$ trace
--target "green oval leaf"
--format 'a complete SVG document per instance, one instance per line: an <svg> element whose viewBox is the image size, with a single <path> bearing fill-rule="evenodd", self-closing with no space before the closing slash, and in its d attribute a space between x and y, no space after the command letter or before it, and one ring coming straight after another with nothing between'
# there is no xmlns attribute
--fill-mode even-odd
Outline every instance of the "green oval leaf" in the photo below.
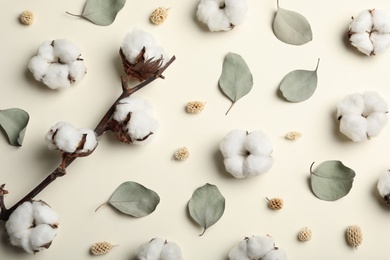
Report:
<svg viewBox="0 0 390 260"><path fill-rule="evenodd" d="M0 110L0 125L4 130L8 138L11 145L16 146L22 146L23 141L27 125L29 121L29 114L25 111L21 109L17 108L10 108L12 109Z"/></svg>
<svg viewBox="0 0 390 260"><path fill-rule="evenodd" d="M160 199L157 193L147 188L142 185L135 182L128 181L121 184L114 192L108 202L112 206L124 213L136 217L143 217L153 212L159 203Z"/></svg>
<svg viewBox="0 0 390 260"><path fill-rule="evenodd" d="M312 40L312 32L311 27L309 23L305 17L300 14L296 12L284 9L279 7L279 1L278 3L278 7L273 23L273 31L276 37L283 42L288 44L295 45L302 45Z"/></svg>
<svg viewBox="0 0 390 260"><path fill-rule="evenodd" d="M332 160L321 163L313 172L312 169L313 163L310 169L311 175L311 187L314 194L320 199L328 201L334 201L339 199L347 195L352 188L353 182L355 176L355 172L351 169L345 166L342 162L336 160Z"/></svg>
<svg viewBox="0 0 390 260"><path fill-rule="evenodd" d="M188 204L189 213L193 220L204 228L204 229L201 235L203 235L208 228L216 223L222 216L224 212L225 206L225 199L220 192L218 188L214 185L208 183L203 186L195 190Z"/></svg>
<svg viewBox="0 0 390 260"><path fill-rule="evenodd" d="M126 0L87 0L81 15L75 15L76 16L80 16L88 20L97 25L104 26L109 25L113 23L116 17L118 12L125 6ZM69 13L67 14L73 15Z"/></svg>
<svg viewBox="0 0 390 260"><path fill-rule="evenodd" d="M226 113L227 114L235 103L237 101L244 96L249 93L252 88L253 84L253 77L251 72L248 66L245 61L240 55L233 53L229 52L224 59L222 71L219 81L219 85L224 94L232 101L232 104Z"/></svg>
<svg viewBox="0 0 390 260"><path fill-rule="evenodd" d="M311 97L314 93L316 89L318 80L317 71L319 63L319 59L318 58L317 66L314 71L306 70L295 70L287 74L282 80L280 84L279 89L287 100L291 102L301 102L306 100Z"/></svg>

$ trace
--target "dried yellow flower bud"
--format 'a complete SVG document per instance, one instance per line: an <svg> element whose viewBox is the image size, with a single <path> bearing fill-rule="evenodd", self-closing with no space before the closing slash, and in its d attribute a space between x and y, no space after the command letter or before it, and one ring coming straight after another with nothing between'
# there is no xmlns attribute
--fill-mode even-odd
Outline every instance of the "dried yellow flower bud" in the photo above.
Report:
<svg viewBox="0 0 390 260"><path fill-rule="evenodd" d="M270 199L266 198L268 202L268 207L274 210L279 210L283 208L284 203L282 199L280 198L274 198Z"/></svg>
<svg viewBox="0 0 390 260"><path fill-rule="evenodd" d="M167 18L168 14L168 9L164 7L158 7L158 8L154 10L150 16L150 21L154 24L158 25L163 23Z"/></svg>
<svg viewBox="0 0 390 260"><path fill-rule="evenodd" d="M299 139L302 135L303 134L297 131L292 131L288 133L285 136L286 139L291 140L295 140Z"/></svg>
<svg viewBox="0 0 390 260"><path fill-rule="evenodd" d="M352 225L348 227L347 226L346 234L347 240L350 245L356 248L362 243L363 237L362 231L360 227L356 225Z"/></svg>
<svg viewBox="0 0 390 260"><path fill-rule="evenodd" d="M306 227L302 229L298 234L298 239L303 242L306 241L312 240L311 239L312 235L312 231L308 228Z"/></svg>
<svg viewBox="0 0 390 260"><path fill-rule="evenodd" d="M188 102L186 107L186 111L189 113L198 113L202 111L205 105L205 103L204 102L196 101L190 101L192 102Z"/></svg>
<svg viewBox="0 0 390 260"><path fill-rule="evenodd" d="M91 248L91 254L94 255L102 255L107 253L110 252L113 247L116 247L108 242L96 242Z"/></svg>
<svg viewBox="0 0 390 260"><path fill-rule="evenodd" d="M20 21L22 24L29 25L33 23L34 17L33 13L31 11L27 10L25 11L23 11L20 15Z"/></svg>
<svg viewBox="0 0 390 260"><path fill-rule="evenodd" d="M185 147L181 147L183 148L180 148L176 151L174 157L175 155L175 159L182 161L186 160L189 156L189 152L187 148Z"/></svg>

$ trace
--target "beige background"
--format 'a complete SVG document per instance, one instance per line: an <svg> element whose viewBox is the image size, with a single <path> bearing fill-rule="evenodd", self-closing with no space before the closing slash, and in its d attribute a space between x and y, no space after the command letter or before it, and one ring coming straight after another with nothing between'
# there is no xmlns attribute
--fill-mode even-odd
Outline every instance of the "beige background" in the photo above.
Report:
<svg viewBox="0 0 390 260"><path fill-rule="evenodd" d="M345 36L351 17L366 9L377 8L390 12L390 2L361 0L330 1L312 1L306 0L280 1L281 6L303 14L311 24L314 35L313 41L303 46L293 46L282 43L273 35L271 24L276 8L276 0L248 1L250 9L243 24L228 32L210 33L197 23L194 15L198 1L151 0L139 1L129 0L112 25L102 28L84 20L66 15L65 11L80 13L85 1L20 0L2 2L0 20L1 45L0 60L0 109L18 107L26 110L31 116L23 147L17 148L9 145L4 135L0 135L0 180L10 192L5 202L10 207L60 164L59 152L48 150L43 140L48 129L58 121L67 121L78 127L93 128L121 92L120 77L123 73L118 51L124 36L136 26L151 33L170 55L176 55L177 59L165 73L166 80L158 80L136 94L151 102L161 126L155 139L149 145L138 147L117 143L110 134L103 136L97 149L91 156L76 161L69 167L67 176L57 180L37 197L49 203L61 216L59 232L50 249L33 256L9 245L1 223L0 259L90 259L89 248L94 242L107 241L119 245L105 259L132 259L139 244L157 236L178 242L186 260L226 260L229 250L246 235L269 234L275 237L276 245L286 250L289 259L335 259L352 260L369 259L382 260L389 259L390 212L377 193L376 184L380 173L389 168L390 129L387 125L380 136L363 143L353 143L339 133L335 114L337 102L348 94L370 90L378 92L390 102L389 74L390 52L374 57L366 57L349 46ZM81 48L89 72L80 84L65 91L53 91L35 81L27 68L27 63L43 41L66 37ZM218 146L225 134L235 128L249 130L262 130L269 135L274 147L274 165L268 173L252 179L236 180L225 172ZM354 187L347 196L335 202L321 201L313 195L308 184L310 164L333 159L339 160L356 171ZM107 200L118 185L129 180L138 182L160 194L161 202L151 215L138 219L121 214L109 206L94 212L95 208ZM242 55L254 75L254 86L251 92L239 101L225 117L230 102L220 91L217 85L224 56L230 51ZM194 190L206 183L216 184L226 199L226 209L222 218L201 237L202 228L194 224L187 213L187 203ZM318 88L309 100L296 104L287 102L277 96L277 88L284 75L295 69L314 69L320 57ZM361 225L364 235L363 244L356 250L348 246L345 239L345 228L352 224ZM163 25L156 26L149 23L149 14L158 6L171 7L169 17ZM185 104L193 100L208 102L202 114L192 115L185 113ZM284 209L277 212L267 209L266 197L282 197L286 203ZM23 26L18 21L18 14L25 10L32 10L37 18L32 26ZM171 161L172 155L180 146L187 146L192 154L185 162ZM297 240L297 232L306 225L314 231L311 242L302 243ZM302 138L294 142L285 140L284 135L293 129L303 133Z"/></svg>

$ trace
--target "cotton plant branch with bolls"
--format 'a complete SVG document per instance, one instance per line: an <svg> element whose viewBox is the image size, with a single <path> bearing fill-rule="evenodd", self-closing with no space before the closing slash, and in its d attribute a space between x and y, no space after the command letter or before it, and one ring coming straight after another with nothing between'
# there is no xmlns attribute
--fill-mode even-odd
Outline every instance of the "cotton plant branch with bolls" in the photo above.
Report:
<svg viewBox="0 0 390 260"><path fill-rule="evenodd" d="M8 192L5 188L5 184L0 185L0 220L6 221L6 229L12 244L23 248L26 252L35 253L49 247L56 234L58 225L58 216L45 202L34 202L34 198L51 183L59 177L66 175L66 169L76 158L90 155L98 145L99 138L107 131L116 132L115 138L122 142L132 144L139 144L150 140L158 126L158 122L153 118L150 105L142 99L131 95L159 78L164 78L162 74L171 64L175 59L175 55L168 59L161 47L155 47L152 36L140 30L135 30L126 37L120 49L120 54L125 67L126 76L121 76L122 93L108 110L97 125L94 130L83 128L77 128L66 122L59 122L50 128L45 137L49 149L60 151L62 161L59 166L31 191L10 208L6 208L4 197ZM129 84L133 77L141 82L134 86ZM34 213L35 208L38 208L38 213ZM41 219L37 222L40 215Z"/></svg>

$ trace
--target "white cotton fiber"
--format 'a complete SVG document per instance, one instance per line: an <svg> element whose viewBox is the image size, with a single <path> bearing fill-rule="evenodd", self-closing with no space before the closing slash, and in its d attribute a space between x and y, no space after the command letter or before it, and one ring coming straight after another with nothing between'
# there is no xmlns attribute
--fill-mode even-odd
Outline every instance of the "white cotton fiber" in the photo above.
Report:
<svg viewBox="0 0 390 260"><path fill-rule="evenodd" d="M47 86L52 89L58 89L65 88L69 87L71 83L68 78L69 74L69 69L67 65L57 63L54 63L50 64L43 78L42 77L42 82Z"/></svg>
<svg viewBox="0 0 390 260"><path fill-rule="evenodd" d="M264 257L267 253L274 249L274 245L275 243L272 237L268 236L253 236L249 238L247 246L247 255L252 259L260 259Z"/></svg>
<svg viewBox="0 0 390 260"><path fill-rule="evenodd" d="M38 81L42 81L42 79L45 75L50 65L48 62L41 57L37 56L33 56L35 57L31 58L28 64L28 67L33 74L34 78Z"/></svg>
<svg viewBox="0 0 390 260"><path fill-rule="evenodd" d="M366 140L367 140L367 120L364 118L358 115L343 115L340 121L340 131L355 142L360 142Z"/></svg>
<svg viewBox="0 0 390 260"><path fill-rule="evenodd" d="M143 110L139 110L132 113L131 118L128 124L128 133L131 138L135 144L142 144L145 138L147 137L147 139L152 138L154 134L159 126L159 124L157 120L150 116L148 112Z"/></svg>
<svg viewBox="0 0 390 260"><path fill-rule="evenodd" d="M233 156L224 159L224 163L226 171L233 175L236 178L245 178L244 172L243 169L245 161L245 157L241 156Z"/></svg>
<svg viewBox="0 0 390 260"><path fill-rule="evenodd" d="M284 250L280 248L275 248L266 254L261 260L286 260L287 258L287 256Z"/></svg>
<svg viewBox="0 0 390 260"><path fill-rule="evenodd" d="M39 47L37 56L38 56L43 59L48 63L51 64L49 63L57 62L54 52L54 49L52 43L54 41L44 41Z"/></svg>
<svg viewBox="0 0 390 260"><path fill-rule="evenodd" d="M385 170L380 176L378 181L377 186L378 191L382 198L383 197L390 195L390 172L389 170Z"/></svg>
<svg viewBox="0 0 390 260"><path fill-rule="evenodd" d="M251 260L247 255L247 240L242 240L229 252L229 260Z"/></svg>
<svg viewBox="0 0 390 260"><path fill-rule="evenodd" d="M372 11L372 23L373 21L374 28L372 28L372 31L377 31L382 34L386 34L390 33L390 18L386 12L382 10L378 10L376 9Z"/></svg>
<svg viewBox="0 0 390 260"><path fill-rule="evenodd" d="M76 150L82 138L82 133L70 124L66 123L67 124L62 124L60 128L59 127L55 136L55 142L58 149L64 152L70 153L74 153Z"/></svg>
<svg viewBox="0 0 390 260"><path fill-rule="evenodd" d="M76 60L81 56L81 50L75 45L70 41L66 39L58 39L53 42L53 49L54 55L58 58L61 63L67 63L67 64L71 63Z"/></svg>
<svg viewBox="0 0 390 260"><path fill-rule="evenodd" d="M181 250L179 246L174 242L169 242L165 243L162 249L160 257L160 260L183 260L183 258Z"/></svg>
<svg viewBox="0 0 390 260"><path fill-rule="evenodd" d="M245 147L245 141L247 137L247 131L238 129L236 129L231 131L225 136L220 145L220 149L224 157L230 157L240 155L245 155L247 151Z"/></svg>
<svg viewBox="0 0 390 260"><path fill-rule="evenodd" d="M53 225L57 223L59 219L59 215L53 210L46 203L39 201L35 201L32 203L33 211L33 219L34 217L36 225L43 224L48 224Z"/></svg>
<svg viewBox="0 0 390 260"><path fill-rule="evenodd" d="M371 31L373 25L372 20L371 14L370 10L364 10L354 18L353 19L349 26L350 31L361 33L363 32L367 32Z"/></svg>
<svg viewBox="0 0 390 260"><path fill-rule="evenodd" d="M96 134L93 130L86 128L82 128L77 130L82 133L84 135L86 135L85 143L81 149L76 152L78 153L88 153L93 151L96 147L98 143Z"/></svg>
<svg viewBox="0 0 390 260"><path fill-rule="evenodd" d="M33 250L36 251L42 251L47 245L48 244L52 242L55 237L57 233L57 229L53 228L49 225L45 224L40 224L35 227L32 231L30 235L30 242Z"/></svg>
<svg viewBox="0 0 390 260"><path fill-rule="evenodd" d="M372 53L374 49L374 47L370 38L370 35L367 33L361 33L357 34L352 34L350 37L350 41L353 46L357 47L359 51L360 51L368 56L370 56Z"/></svg>

